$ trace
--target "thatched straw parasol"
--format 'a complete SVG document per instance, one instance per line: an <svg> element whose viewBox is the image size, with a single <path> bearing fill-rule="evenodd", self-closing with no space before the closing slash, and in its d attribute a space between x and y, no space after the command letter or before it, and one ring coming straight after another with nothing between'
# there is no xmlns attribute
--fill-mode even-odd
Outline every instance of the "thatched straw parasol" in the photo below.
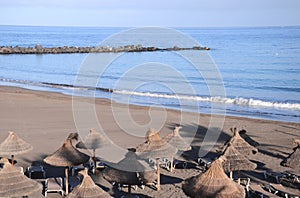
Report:
<svg viewBox="0 0 300 198"><path fill-rule="evenodd" d="M66 181L66 194L68 194L68 167L75 166L85 163L89 160L89 156L79 151L73 146L70 138L68 138L60 148L55 152L44 159L44 162L53 166L66 167L65 171Z"/></svg>
<svg viewBox="0 0 300 198"><path fill-rule="evenodd" d="M243 155L236 150L233 145L228 145L228 146L223 154L224 157L226 158L223 164L223 167L226 172L230 172L230 177L232 180L232 171L238 171L238 174L240 170L254 170L257 166L256 164L250 161ZM238 180L240 184L240 176Z"/></svg>
<svg viewBox="0 0 300 198"><path fill-rule="evenodd" d="M128 149L128 151L123 159L119 161L116 165L111 163L112 167L125 171L134 172L142 172L152 170L152 169L148 163L144 160L139 157L135 152L135 149ZM110 164L109 162L108 165Z"/></svg>
<svg viewBox="0 0 300 198"><path fill-rule="evenodd" d="M93 182L92 178L88 175L86 168L85 170L80 171L79 173L83 175L83 179L81 184L75 187L71 193L66 197L68 198L109 198L111 197L108 193L103 190Z"/></svg>
<svg viewBox="0 0 300 198"><path fill-rule="evenodd" d="M126 154L124 159L123 159L119 162L115 164L113 163L107 163L108 167L103 170L103 176L107 181L111 182L115 182L121 184L127 184L128 186L128 192L130 196L131 190L131 185L138 185L142 184L142 178L140 177L144 176L143 172L151 170L151 168L149 164L142 160L136 155L134 151L130 150Z"/></svg>
<svg viewBox="0 0 300 198"><path fill-rule="evenodd" d="M89 133L84 142L80 142L77 144L76 145L77 148L88 149L92 150L93 152L93 158L95 170L96 168L96 149L98 149L108 145L109 143L109 141L107 139L94 129L90 129Z"/></svg>
<svg viewBox="0 0 300 198"><path fill-rule="evenodd" d="M284 166L286 166L292 168L297 171L300 171L300 142L299 143L295 142L293 143L298 146L294 147L296 148L293 148L293 152L284 160L283 160L281 164Z"/></svg>
<svg viewBox="0 0 300 198"><path fill-rule="evenodd" d="M204 197L209 198L240 198L245 197L245 192L243 187L228 178L224 171L222 167L222 162L224 157L220 157L220 158L213 162L208 170L202 174L193 177L186 180L185 181L182 186L184 192L188 195L195 198L200 198Z"/></svg>
<svg viewBox="0 0 300 198"><path fill-rule="evenodd" d="M172 146L176 148L180 151L188 151L192 149L190 145L191 144L186 143L186 141L180 136L179 131L182 127L178 125L177 125L171 134L167 135L164 139L167 143L171 144ZM173 168L173 157L172 155L171 162L171 167L170 171L172 172Z"/></svg>
<svg viewBox="0 0 300 198"><path fill-rule="evenodd" d="M67 139L61 147L56 151L55 152L44 159L44 162L53 166L58 166L62 167L71 166L76 166L84 163L88 161L90 157L87 155L77 150L72 144L70 139Z"/></svg>
<svg viewBox="0 0 300 198"><path fill-rule="evenodd" d="M21 154L28 152L34 148L29 144L22 139L17 136L14 132L10 131L8 136L0 145L0 154L3 155L11 155L12 160L12 164L14 164L14 155Z"/></svg>
<svg viewBox="0 0 300 198"><path fill-rule="evenodd" d="M183 139L179 133L179 130L183 127L179 126L175 126L175 128L171 134L168 135L163 139L174 147L181 151L187 151L191 150L191 146Z"/></svg>
<svg viewBox="0 0 300 198"><path fill-rule="evenodd" d="M1 159L1 160L4 164L3 168L0 171L0 197L17 197L26 196L38 191L42 191L42 186L37 182L31 179L30 179L20 172L20 170L10 164L6 158Z"/></svg>
<svg viewBox="0 0 300 198"><path fill-rule="evenodd" d="M233 132L233 135L229 141L225 146L224 151L225 151L227 146L229 145L233 145L241 154L245 155L249 155L257 153L258 151L257 149L246 142L240 135L237 129L238 128L233 128L229 129Z"/></svg>
<svg viewBox="0 0 300 198"><path fill-rule="evenodd" d="M159 158L166 157L170 158L171 157L175 155L176 152L177 154L177 149L163 140L160 136L159 132L154 129L150 128L146 135L146 142L140 145L136 148L136 150L142 158L147 159L152 158L156 159L157 171L157 190L160 190L160 173Z"/></svg>
<svg viewBox="0 0 300 198"><path fill-rule="evenodd" d="M150 128L146 135L146 142L145 142L137 147L136 150L139 154L140 152L140 156L145 159L149 158L153 158L155 159L165 157L170 157L174 155L177 151L177 149L171 145L169 144L160 137L160 133L154 129Z"/></svg>

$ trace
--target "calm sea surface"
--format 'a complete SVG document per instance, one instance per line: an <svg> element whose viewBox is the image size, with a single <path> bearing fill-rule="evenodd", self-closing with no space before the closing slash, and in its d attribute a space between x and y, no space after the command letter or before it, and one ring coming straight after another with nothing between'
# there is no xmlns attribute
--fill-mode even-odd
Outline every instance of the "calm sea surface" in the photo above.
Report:
<svg viewBox="0 0 300 198"><path fill-rule="evenodd" d="M211 93L205 77L198 75L194 68L184 59L173 52L160 51L152 52L129 53L114 60L99 77L98 68L102 66L95 65L95 71L91 69L83 74L78 74L90 54L58 54L36 55L0 55L0 84L37 90L61 92L67 94L72 94L74 90L70 85L75 85L79 75L89 78L99 78L94 87L116 90L113 93L98 89L95 94L99 98L111 98L119 102L128 102L133 104L151 106L161 106L173 109L181 109L187 111L197 111L205 113L211 113L212 104L226 104L226 114L248 117L296 122L300 123L300 27L262 27L258 28L174 28L203 45L212 48L208 53L216 65L222 78L227 96L219 96ZM69 27L37 27L15 26L0 26L0 46L21 46L26 47L40 44L44 47L71 46L96 46L109 37L121 31L127 30L130 28L91 28ZM122 38L121 41L115 40L103 43L117 46L124 44L140 44L144 46L151 45L143 40L143 35L133 35ZM156 42L162 45L157 47L168 47L179 46L178 38L171 34L165 37L156 38ZM173 87L182 87L183 82L179 77L184 77L186 83L193 88L193 93L183 88L177 90ZM82 88L82 96L89 90L78 86L77 89ZM149 32L150 39L153 32Z"/></svg>

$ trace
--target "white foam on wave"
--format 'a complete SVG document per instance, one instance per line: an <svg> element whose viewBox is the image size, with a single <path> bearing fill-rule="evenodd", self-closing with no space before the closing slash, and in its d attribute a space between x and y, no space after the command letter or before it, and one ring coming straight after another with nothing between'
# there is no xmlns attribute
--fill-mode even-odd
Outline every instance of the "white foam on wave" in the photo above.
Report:
<svg viewBox="0 0 300 198"><path fill-rule="evenodd" d="M240 98L227 98L216 96L217 97L212 97L190 96L186 95L164 94L159 93L143 92L139 92L124 90L114 90L113 92L117 94L121 94L137 96L146 97L160 98L164 98L182 100L189 100L203 102L212 102L217 103L234 104L244 106L250 106L276 108L281 108L293 110L300 110L300 104L298 103L293 103L273 102L260 100L243 98L239 97Z"/></svg>
<svg viewBox="0 0 300 198"><path fill-rule="evenodd" d="M241 106L260 107L277 108L293 110L300 110L300 103L292 103L276 102L266 101L249 98L250 99L240 97L236 98L227 98L216 96L217 97L195 96L187 95L165 94L161 93L143 92L138 92L126 90L110 90L114 92L112 93L120 94L138 96L144 97L161 98L173 99L182 100L186 100L202 102L207 102L231 104L239 105ZM73 87L61 85L57 84L58 85L52 84L45 84L24 80L19 80L3 78L0 78L0 81L14 83L29 84L33 85L50 87L55 88L62 88L70 90L89 90L85 87Z"/></svg>

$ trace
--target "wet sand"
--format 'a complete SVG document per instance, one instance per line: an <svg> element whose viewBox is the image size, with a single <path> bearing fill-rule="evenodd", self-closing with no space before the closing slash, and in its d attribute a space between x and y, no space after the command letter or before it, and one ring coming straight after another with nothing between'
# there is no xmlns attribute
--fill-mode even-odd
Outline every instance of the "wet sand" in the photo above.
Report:
<svg viewBox="0 0 300 198"><path fill-rule="evenodd" d="M3 87L0 87L0 143L6 138L8 131L14 131L19 136L34 146L34 150L28 153L19 156L15 156L19 166L23 166L25 168L35 161L41 161L46 156L52 153L61 146L63 142L70 132L83 131L87 133L90 128L98 128L92 121L82 124L74 121L72 105L72 97L56 93L33 91L12 87ZM252 139L260 143L258 147L260 153L248 157L258 164L258 168L254 171L243 172L243 176L250 177L252 182L266 183L270 182L263 179L263 170L270 170L278 172L292 169L280 166L280 162L292 152L292 140L295 138L300 138L300 124L284 122L253 119L226 116L223 125L221 125L221 134L216 145L208 154L211 157L217 156L215 149L229 139L231 134L230 129L232 127L244 128ZM155 112L154 116L161 115L166 115L161 130L161 135L164 136L171 132L175 124L181 124L183 127L181 131L181 135L192 141L193 150L185 154L183 158L189 162L189 169L177 169L172 173L162 169L162 182L161 191L158 192L148 187L144 189L133 190L134 194L153 197L186 197L181 188L181 184L184 179L199 173L199 169L196 164L199 149L203 144L202 142L207 132L208 127L212 118L218 118L216 122L220 122L221 117L208 115L159 109L160 108L152 108ZM95 99L95 109L98 121L108 137L116 144L125 149L131 147L135 147L143 142L146 131L136 131L132 128L133 134L126 133L122 128L122 122L128 122L124 117L129 115L120 111L129 109L130 114L133 121L141 125L145 125L151 121L155 125L162 121L159 116L158 119L152 118L149 112L150 107L143 107L139 106L118 104L104 99ZM102 181L103 185L108 189L111 187L107 182ZM59 194L49 194L49 197L59 197ZM112 104L117 110L114 115L112 111ZM115 191L115 196L119 196L121 193ZM300 194L300 190L292 190L296 193ZM83 97L78 100L86 101ZM108 190L113 194L115 190ZM85 118L87 122L91 118ZM117 118L115 114L120 114ZM183 121L180 120L184 117Z"/></svg>

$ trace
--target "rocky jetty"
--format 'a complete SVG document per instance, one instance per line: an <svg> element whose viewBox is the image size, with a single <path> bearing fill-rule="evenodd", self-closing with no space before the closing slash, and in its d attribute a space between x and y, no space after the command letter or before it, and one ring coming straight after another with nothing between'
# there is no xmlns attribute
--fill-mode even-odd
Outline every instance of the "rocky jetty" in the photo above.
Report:
<svg viewBox="0 0 300 198"><path fill-rule="evenodd" d="M0 46L0 54L51 54L74 53L107 53L130 52L136 52L159 51L168 51L191 50L209 50L211 49L207 47L193 46L195 47L185 48L175 46L170 48L145 47L141 45L131 45L116 47L101 46L91 47L78 47L74 46L52 47L43 47L39 44L38 44L34 47L24 47L14 46L16 47L8 46Z"/></svg>

